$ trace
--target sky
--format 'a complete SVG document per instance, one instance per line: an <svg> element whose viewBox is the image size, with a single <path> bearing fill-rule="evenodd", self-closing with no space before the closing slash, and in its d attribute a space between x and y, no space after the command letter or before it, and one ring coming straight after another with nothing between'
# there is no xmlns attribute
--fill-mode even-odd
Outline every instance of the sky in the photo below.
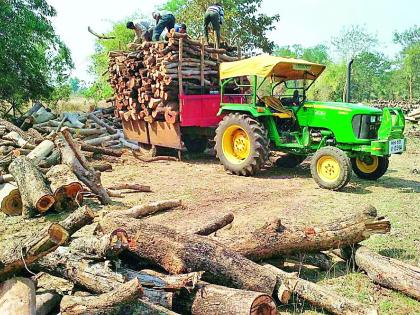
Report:
<svg viewBox="0 0 420 315"><path fill-rule="evenodd" d="M420 0L294 0L290 1L274 0L263 0L261 11L267 14L280 14L280 21L275 25L276 29L269 33L269 37L279 46L298 44L308 47L322 43L329 44L332 37L337 35L342 28L354 24L364 25L369 32L376 34L381 44L380 50L390 57L398 53L400 47L392 43L392 35L394 31L403 31L415 25L420 25ZM58 34L71 50L75 68L72 75L89 82L92 78L88 73L89 57L94 51L94 45L95 37L86 31L89 25L97 32L102 33L109 31L112 26L112 22L124 20L136 13L150 15L156 7L166 2L165 0L149 1L119 0L47 0L57 11L57 15L53 20L53 24Z"/></svg>

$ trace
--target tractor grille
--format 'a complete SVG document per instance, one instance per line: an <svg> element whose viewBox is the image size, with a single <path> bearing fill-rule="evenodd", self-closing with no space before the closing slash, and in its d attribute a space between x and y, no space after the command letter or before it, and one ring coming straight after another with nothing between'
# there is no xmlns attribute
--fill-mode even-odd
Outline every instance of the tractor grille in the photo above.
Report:
<svg viewBox="0 0 420 315"><path fill-rule="evenodd" d="M353 131L356 138L361 139L377 139L378 135L378 131L381 123L381 116L377 115L354 115L352 122Z"/></svg>

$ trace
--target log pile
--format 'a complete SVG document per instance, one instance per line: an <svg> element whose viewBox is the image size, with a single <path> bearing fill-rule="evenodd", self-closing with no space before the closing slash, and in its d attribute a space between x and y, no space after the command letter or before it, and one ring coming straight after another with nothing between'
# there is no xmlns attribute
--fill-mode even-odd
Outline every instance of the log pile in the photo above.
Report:
<svg viewBox="0 0 420 315"><path fill-rule="evenodd" d="M247 235L237 236L233 239L210 235L235 220L231 213L183 232L179 232L165 226L148 222L145 217L181 206L181 200L167 200L136 206L132 208L105 213L93 224L93 212L87 207L79 208L66 219L46 226L37 233L21 237L19 242L6 243L0 241L0 248L8 248L0 252L0 276L5 282L0 285L0 290L4 296L14 295L18 291L23 295L18 304L0 300L0 308L5 313L16 308L46 310L44 315L59 311L63 314L106 314L110 313L139 314L231 314L235 315L256 314L277 314L277 305L289 303L293 294L313 305L335 314L378 314L376 307L349 299L328 288L301 278L297 274L284 271L282 266L267 263L267 259L280 258L286 260L296 254L311 254L312 258L322 251L335 249L335 253L344 259L351 260L375 282L382 286L400 291L416 299L420 297L420 272L416 267L376 254L357 244L375 234L387 233L390 229L390 221L378 216L376 209L369 207L355 214L334 222L317 225L281 225L279 220L269 222L260 229ZM25 276L25 268L37 273L32 279L10 278L14 275ZM84 226L88 232L74 234Z"/></svg>
<svg viewBox="0 0 420 315"><path fill-rule="evenodd" d="M126 120L143 120L150 123L154 121L165 121L172 124L178 121L179 111L178 95L183 93L190 94L198 94L207 93L218 86L218 66L221 61L234 61L238 58L227 55L227 50L208 47L199 41L191 39L185 34L175 33L173 29L168 35L168 42L160 42L156 43L146 42L140 45L136 45L136 50L132 52L115 51L110 53L110 60L109 71L110 77L109 81L114 90L115 97L110 100L114 103L117 115Z"/></svg>
<svg viewBox="0 0 420 315"><path fill-rule="evenodd" d="M103 204L111 203L110 195L122 198L122 190L128 190L134 192L150 191L150 187L133 184L115 188L112 192L102 186L100 176L101 171L112 170L112 164L100 162L92 163L106 156L119 157L123 154L121 142L127 143L123 136L116 118L113 114L113 109L101 109L91 113L64 113L60 116L55 115L37 102L29 111L16 121L17 125L0 118L0 168L2 176L0 178L0 200L1 212L11 216L23 215L26 219L44 214L49 211L72 211L81 205L85 196L97 197Z"/></svg>
<svg viewBox="0 0 420 315"><path fill-rule="evenodd" d="M371 105L377 108L382 109L386 107L392 107L390 108L396 107L401 108L405 114L407 114L420 108L420 100L404 101L406 100L386 100L378 99L380 100L374 100L370 101Z"/></svg>

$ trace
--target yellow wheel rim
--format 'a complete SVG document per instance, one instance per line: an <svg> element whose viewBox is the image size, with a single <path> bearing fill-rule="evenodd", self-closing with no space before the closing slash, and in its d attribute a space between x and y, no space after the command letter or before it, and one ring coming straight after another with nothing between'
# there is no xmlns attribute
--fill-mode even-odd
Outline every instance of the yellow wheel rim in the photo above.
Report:
<svg viewBox="0 0 420 315"><path fill-rule="evenodd" d="M227 128L223 134L222 141L222 148L224 156L228 159L229 162L236 164L240 164L250 156L251 146L248 134L241 126L237 125L232 125Z"/></svg>
<svg viewBox="0 0 420 315"><path fill-rule="evenodd" d="M340 175L341 171L341 169L339 163L334 157L327 155L326 156L322 156L317 162L317 172L319 176L323 181L328 182L333 182L337 180Z"/></svg>
<svg viewBox="0 0 420 315"><path fill-rule="evenodd" d="M364 173L369 174L370 174L376 171L379 165L379 160L377 156L370 156L362 160L360 158L356 158L356 165L359 170Z"/></svg>

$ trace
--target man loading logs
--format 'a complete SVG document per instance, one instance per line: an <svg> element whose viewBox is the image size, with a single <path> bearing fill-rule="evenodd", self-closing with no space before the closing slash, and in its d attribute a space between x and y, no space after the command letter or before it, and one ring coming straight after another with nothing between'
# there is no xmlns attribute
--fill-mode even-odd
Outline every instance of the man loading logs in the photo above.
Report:
<svg viewBox="0 0 420 315"><path fill-rule="evenodd" d="M153 29L151 25L151 22L147 20L139 20L135 21L128 21L126 27L129 29L133 30L135 33L135 37L133 43L137 44L141 44L144 41L151 41Z"/></svg>
<svg viewBox="0 0 420 315"><path fill-rule="evenodd" d="M212 5L207 8L204 18L204 31L206 39L206 42L208 45L209 41L209 34L208 30L209 24L211 24L213 29L216 33L216 38L217 46L218 48L220 44L221 26L224 21L224 10L221 4L220 3L216 3Z"/></svg>
<svg viewBox="0 0 420 315"><path fill-rule="evenodd" d="M174 28L175 24L175 16L171 13L168 11L159 11L157 12L153 12L152 15L153 17L156 21L156 25L154 28L152 38L153 41L159 41L161 35L165 28L166 28L169 33L171 31L170 30Z"/></svg>

